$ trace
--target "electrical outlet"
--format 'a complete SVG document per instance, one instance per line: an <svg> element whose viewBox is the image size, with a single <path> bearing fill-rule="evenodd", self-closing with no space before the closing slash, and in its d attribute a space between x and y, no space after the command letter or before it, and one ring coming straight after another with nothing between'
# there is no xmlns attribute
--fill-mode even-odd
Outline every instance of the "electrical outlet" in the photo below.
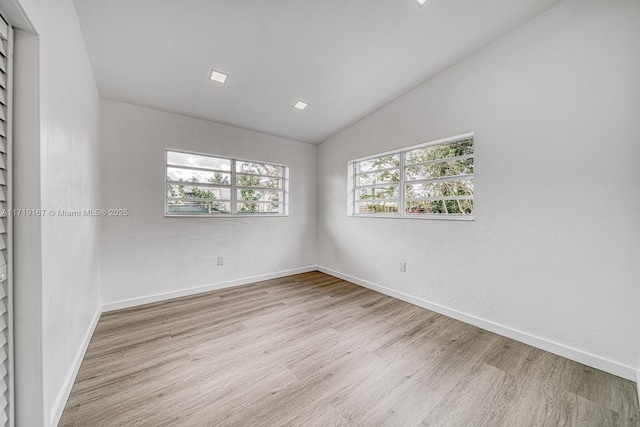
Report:
<svg viewBox="0 0 640 427"><path fill-rule="evenodd" d="M399 271L402 272L406 272L406 262L400 262L399 265Z"/></svg>
<svg viewBox="0 0 640 427"><path fill-rule="evenodd" d="M224 257L220 256L221 257L217 257L217 265L220 266L224 265Z"/></svg>

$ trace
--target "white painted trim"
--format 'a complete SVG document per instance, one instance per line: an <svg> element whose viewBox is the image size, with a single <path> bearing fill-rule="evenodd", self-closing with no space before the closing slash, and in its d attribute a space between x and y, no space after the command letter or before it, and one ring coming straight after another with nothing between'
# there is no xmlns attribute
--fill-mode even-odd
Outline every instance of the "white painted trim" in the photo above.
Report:
<svg viewBox="0 0 640 427"><path fill-rule="evenodd" d="M224 282L206 285L142 297L135 298L102 304L102 311L106 312L129 308L141 305L163 301L186 296L243 285L261 281L273 279L314 271L318 268L315 265L299 268L250 277Z"/></svg>
<svg viewBox="0 0 640 427"><path fill-rule="evenodd" d="M640 404L640 368L636 370L636 388L638 396L638 401Z"/></svg>
<svg viewBox="0 0 640 427"><path fill-rule="evenodd" d="M487 320L419 298L397 291L354 277L318 265L316 270L401 300L464 322L486 330L524 343L555 354L632 381L640 381L640 371L632 367L577 349L561 344Z"/></svg>
<svg viewBox="0 0 640 427"><path fill-rule="evenodd" d="M191 288L143 297L103 304L94 316L84 338L65 381L64 386L58 397L51 413L51 426L56 426L61 417L90 341L102 313L176 298L268 280L309 272L316 270L421 307L501 335L533 346L621 377L636 382L640 402L640 370L576 349L505 326L400 292L345 274L318 265L255 276L230 281Z"/></svg>
<svg viewBox="0 0 640 427"><path fill-rule="evenodd" d="M19 30L34 34L37 34L34 26L26 13L19 0L0 0L0 7L3 11L7 20L8 20L10 25Z"/></svg>
<svg viewBox="0 0 640 427"><path fill-rule="evenodd" d="M349 214L348 217L355 218L370 218L393 219L428 220L464 221L473 221L474 219L473 215L462 215L456 216L452 214L409 214L403 215L395 214Z"/></svg>
<svg viewBox="0 0 640 427"><path fill-rule="evenodd" d="M57 426L62 415L81 365L92 337L99 320L102 313L101 307L99 306L90 323L81 342L80 346L65 380L62 388L52 408L50 416L50 426Z"/></svg>

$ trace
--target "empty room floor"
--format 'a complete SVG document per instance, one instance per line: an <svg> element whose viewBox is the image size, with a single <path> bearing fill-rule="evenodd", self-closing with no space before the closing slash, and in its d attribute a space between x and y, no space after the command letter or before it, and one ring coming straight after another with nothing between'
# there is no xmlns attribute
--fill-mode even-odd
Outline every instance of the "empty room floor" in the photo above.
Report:
<svg viewBox="0 0 640 427"><path fill-rule="evenodd" d="M312 272L103 314L94 333L59 426L325 426L329 425L448 426L639 426L636 387L634 383L319 272Z"/></svg>

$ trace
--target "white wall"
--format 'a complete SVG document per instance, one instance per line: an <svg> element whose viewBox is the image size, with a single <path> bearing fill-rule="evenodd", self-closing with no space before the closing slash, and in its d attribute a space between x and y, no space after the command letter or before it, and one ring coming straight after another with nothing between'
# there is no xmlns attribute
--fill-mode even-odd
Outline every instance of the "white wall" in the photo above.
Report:
<svg viewBox="0 0 640 427"><path fill-rule="evenodd" d="M26 145L16 148L16 202L47 208L83 209L99 206L129 208L131 217L104 220L101 234L99 220L85 218L16 219L16 238L25 244L16 248L17 381L18 425L48 425L59 413L99 305L100 279L104 303L110 303L303 268L316 263L316 245L319 265L356 277L593 355L616 374L639 368L640 343L628 341L639 321L633 302L638 301L638 226L633 214L640 208L636 162L640 155L639 86L640 65L634 42L640 38L638 1L567 1L321 145L316 169L316 147L257 133L109 101L103 102L102 151L97 150L100 105L71 1L20 0L40 37L23 36L22 46L36 55L22 58L22 67L36 67L37 84L22 86L34 98L23 104L22 119L32 123L21 131ZM346 218L346 160L468 131L476 131L476 219L473 223ZM163 217L163 148L170 147L287 163L291 166L292 214L287 218L215 219L176 219ZM396 272L399 260L407 261L408 273ZM215 256L225 256L226 266L215 267ZM102 236L102 269L98 256ZM17 72L25 83L29 73Z"/></svg>
<svg viewBox="0 0 640 427"><path fill-rule="evenodd" d="M128 209L131 215L124 218L105 218L102 225L102 301L106 304L125 301L124 306L149 301L149 296L166 294L155 299L177 295L191 288L240 281L247 278L285 272L316 265L316 146L183 116L111 101L102 101L102 174L104 207ZM164 218L165 166L165 148L181 149L217 155L288 164L290 168L290 215L286 217L221 218ZM225 266L216 266L217 256L224 256Z"/></svg>
<svg viewBox="0 0 640 427"><path fill-rule="evenodd" d="M15 287L21 289L16 295L16 318L35 318L33 336L27 346L21 346L24 336L16 344L17 424L33 426L55 424L61 412L100 307L99 295L100 281L100 227L97 218L83 217L64 218L45 215L34 228L26 220L16 219L16 239L28 232L28 239L18 243L32 245L16 251ZM16 139L15 193L29 195L27 199L17 196L14 208L81 209L98 207L100 202L99 147L99 96L87 55L74 6L72 1L30 0L21 4L38 34L37 39L23 37L22 46L31 49L36 44L34 61L23 60L21 66L28 67L37 80L34 93L16 92L16 105L31 95L35 97L35 109L22 109L22 117L15 117L22 124L31 122L38 133L36 137L27 141ZM30 85L23 81L29 78L23 69L16 77L17 87ZM18 205L26 201L35 205Z"/></svg>
<svg viewBox="0 0 640 427"><path fill-rule="evenodd" d="M640 57L638 53L640 2L633 0L597 1L570 0L564 2L454 66L379 111L323 143L319 149L319 265L339 273L367 281L413 298L457 311L459 317L522 337L540 337L529 341L632 379L638 364L639 342L633 342L640 319L637 312L640 244L638 214L640 210L640 168ZM476 132L475 222L354 218L346 216L347 160L471 131ZM407 273L398 272L398 261L407 261Z"/></svg>
<svg viewBox="0 0 640 427"><path fill-rule="evenodd" d="M22 425L44 426L43 387L42 377L43 369L42 344L42 270L41 221L39 217L28 217L18 216L13 219L14 301L14 346L15 415ZM40 132L36 112L38 108L36 83L37 78L38 46L38 39L35 35L20 31L15 31L15 39L14 72L16 76L14 83L14 111L13 180L20 184L14 186L13 201L14 207L30 206L41 207Z"/></svg>

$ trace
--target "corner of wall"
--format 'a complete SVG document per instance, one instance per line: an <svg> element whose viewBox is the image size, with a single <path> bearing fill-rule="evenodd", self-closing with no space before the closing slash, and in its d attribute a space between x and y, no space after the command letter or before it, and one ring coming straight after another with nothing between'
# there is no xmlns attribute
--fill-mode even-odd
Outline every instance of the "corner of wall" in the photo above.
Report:
<svg viewBox="0 0 640 427"><path fill-rule="evenodd" d="M637 370L636 368L636 389L638 396L638 402L640 406L640 368L639 366Z"/></svg>
<svg viewBox="0 0 640 427"><path fill-rule="evenodd" d="M50 416L50 426L57 426L61 418L76 378L96 327L102 312L102 311L99 305L85 333L80 346L72 363L72 365L65 379L63 386L60 391L52 408Z"/></svg>
<svg viewBox="0 0 640 427"><path fill-rule="evenodd" d="M178 298L244 285L262 281L275 279L292 275L310 272L316 270L316 265L304 267L255 276L247 277L230 281L183 289L141 297L134 298L105 303L102 304L102 312L114 311Z"/></svg>
<svg viewBox="0 0 640 427"><path fill-rule="evenodd" d="M640 380L640 371L633 368L596 355L519 330L448 307L383 286L324 267L318 266L319 271L381 293L469 324L500 335L532 346L618 376L633 381L635 374Z"/></svg>

